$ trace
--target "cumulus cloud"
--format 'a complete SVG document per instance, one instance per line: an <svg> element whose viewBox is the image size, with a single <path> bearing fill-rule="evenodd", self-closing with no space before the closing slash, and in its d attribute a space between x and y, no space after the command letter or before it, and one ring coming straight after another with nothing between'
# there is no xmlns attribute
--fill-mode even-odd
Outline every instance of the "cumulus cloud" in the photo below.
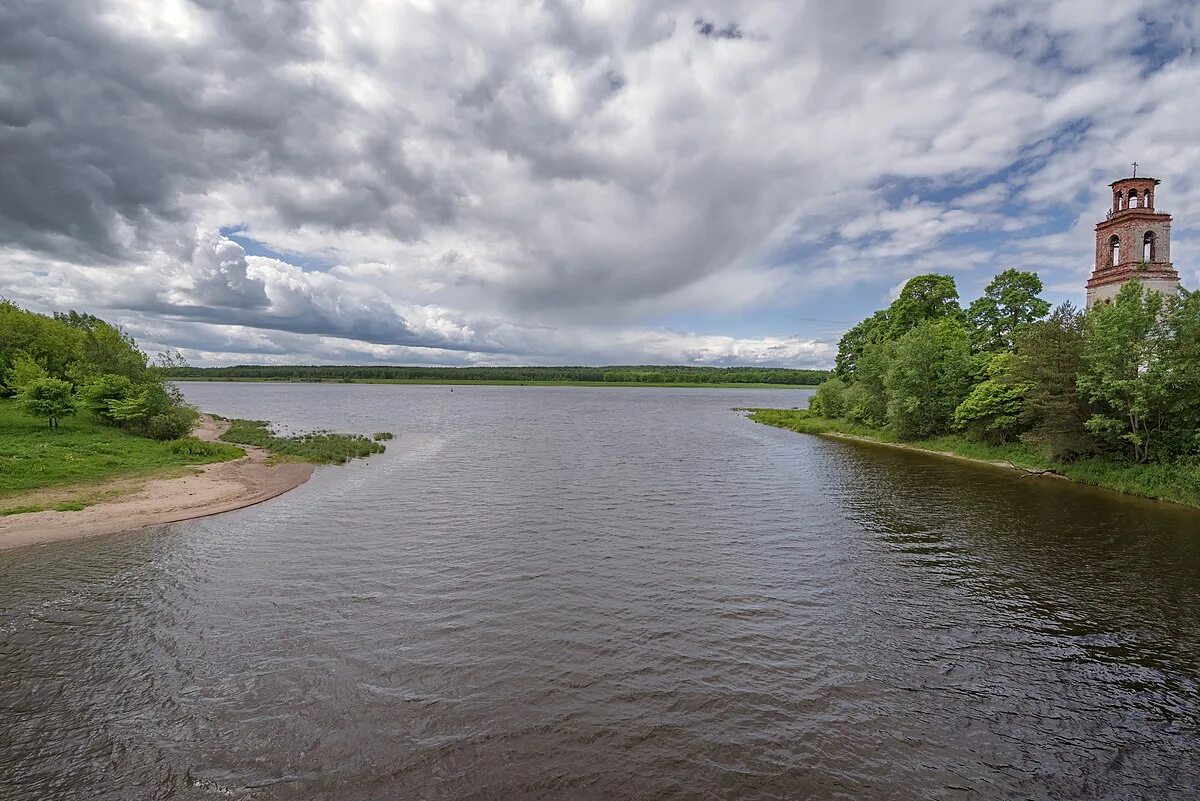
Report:
<svg viewBox="0 0 1200 801"><path fill-rule="evenodd" d="M803 318L856 320L887 300L889 289L918 271L950 271L968 296L995 270L1014 265L1037 270L1064 297L1090 270L1091 225L1106 208L1105 185L1136 159L1165 180L1161 196L1176 214L1176 261L1185 275L1196 275L1200 257L1186 246L1200 217L1200 125L1193 107L1200 11L1182 0L1134 0L1117 4L1024 0L843 4L724 3L719 14L676 0L576 4L470 0L457 3L202 0L18 0L0 9L0 293L42 309L73 306L135 322L159 343L192 348L200 361L371 359L452 363L645 362L828 364L839 331L807 326Z"/></svg>

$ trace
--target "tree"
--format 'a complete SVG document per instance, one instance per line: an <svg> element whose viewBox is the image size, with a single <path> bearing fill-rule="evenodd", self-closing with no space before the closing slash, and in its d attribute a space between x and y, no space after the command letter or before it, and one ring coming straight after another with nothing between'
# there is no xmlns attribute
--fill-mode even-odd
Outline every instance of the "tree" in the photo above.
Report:
<svg viewBox="0 0 1200 801"><path fill-rule="evenodd" d="M16 394L20 392L23 387L34 381L48 377L47 373L41 365L25 352L19 352L14 355L4 383L9 393Z"/></svg>
<svg viewBox="0 0 1200 801"><path fill-rule="evenodd" d="M843 380L852 378L856 370L857 362L867 347L881 340L888 330L887 311L876 311L873 316L862 321L847 332L839 341L839 348L835 363L835 375Z"/></svg>
<svg viewBox="0 0 1200 801"><path fill-rule="evenodd" d="M1011 375L1012 353L999 353L992 357L987 368L987 378L975 386L954 412L954 428L966 431L975 438L998 443L1006 442L1018 433L1021 427L1021 413L1024 407L1024 396L1030 385L1012 381Z"/></svg>
<svg viewBox="0 0 1200 801"><path fill-rule="evenodd" d="M86 408L102 421L110 423L118 422L113 413L113 403L123 402L136 392L129 378L123 375L103 374L88 381L80 392Z"/></svg>
<svg viewBox="0 0 1200 801"><path fill-rule="evenodd" d="M1082 367L1078 380L1079 391L1099 408L1085 424L1089 431L1112 446L1127 445L1134 460L1142 464L1150 458L1156 436L1164 423L1167 401L1163 354L1166 337L1163 322L1164 298L1159 292L1147 292L1136 279L1123 286L1112 304L1095 305L1085 316Z"/></svg>
<svg viewBox="0 0 1200 801"><path fill-rule="evenodd" d="M976 350L984 352L1011 351L1015 346L1015 336L1022 327L1045 317L1050 310L1050 304L1039 296L1044 286L1036 273L1007 269L993 279L986 288L984 295L972 303L966 314L972 329L973 344Z"/></svg>
<svg viewBox="0 0 1200 801"><path fill-rule="evenodd" d="M138 383L147 377L147 357L137 346L135 341L119 328L92 315L73 311L56 313L53 320L78 333L74 364L69 372L71 379L79 386L97 374L110 374L123 375Z"/></svg>
<svg viewBox="0 0 1200 801"><path fill-rule="evenodd" d="M1083 317L1073 305L1064 302L1047 320L1033 323L1015 332L1016 353L1009 366L1010 380L1027 386L1021 416L1021 427L1027 429L1021 439L1038 449L1051 459L1068 461L1093 452L1096 446L1095 440L1084 424L1093 413L1078 391L1077 378L1082 365Z"/></svg>
<svg viewBox="0 0 1200 801"><path fill-rule="evenodd" d="M888 422L898 436L904 439L924 438L948 432L952 426L954 412L970 389L972 361L968 334L962 322L953 316L937 320L927 320L911 330L897 341L885 377Z"/></svg>
<svg viewBox="0 0 1200 801"><path fill-rule="evenodd" d="M1163 321L1167 336L1163 344L1161 377L1165 399L1164 422L1160 445L1166 456L1180 457L1200 454L1200 292L1181 291L1178 295L1171 296L1166 299Z"/></svg>
<svg viewBox="0 0 1200 801"><path fill-rule="evenodd" d="M52 378L40 378L30 382L23 387L18 397L18 402L24 411L32 415L47 418L49 427L57 428L62 418L75 413L75 407L71 384L63 380Z"/></svg>
<svg viewBox="0 0 1200 801"><path fill-rule="evenodd" d="M962 318L962 311L958 303L959 295L953 278L945 275L929 274L914 277L906 283L897 299L892 303L887 312L888 326L888 338L896 340L923 322L950 318Z"/></svg>
<svg viewBox="0 0 1200 801"><path fill-rule="evenodd" d="M885 380L896 342L882 340L868 345L857 359L853 380L844 395L847 418L870 426L881 427L887 424L888 391Z"/></svg>

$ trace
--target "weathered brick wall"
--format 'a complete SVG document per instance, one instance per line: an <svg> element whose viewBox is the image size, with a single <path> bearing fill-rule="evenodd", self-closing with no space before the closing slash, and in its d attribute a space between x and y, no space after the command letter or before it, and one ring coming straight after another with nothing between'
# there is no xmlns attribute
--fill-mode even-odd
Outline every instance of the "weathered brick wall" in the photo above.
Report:
<svg viewBox="0 0 1200 801"><path fill-rule="evenodd" d="M1113 197L1113 212L1131 208L1128 201L1131 191L1136 192L1138 199L1138 208L1153 207L1155 190L1158 183L1157 179L1151 178L1128 178L1116 182L1112 185ZM1151 199L1148 204L1145 199L1148 194ZM1117 204L1120 199L1121 205Z"/></svg>
<svg viewBox="0 0 1200 801"><path fill-rule="evenodd" d="M1155 234L1154 263L1166 265L1170 263L1170 239L1171 219L1169 215L1155 213L1145 210L1136 209L1115 214L1112 219L1099 225L1096 230L1096 250L1094 263L1097 269L1138 263L1143 260L1143 240L1147 231ZM1110 265L1110 237L1117 234L1120 241L1120 257L1116 265Z"/></svg>

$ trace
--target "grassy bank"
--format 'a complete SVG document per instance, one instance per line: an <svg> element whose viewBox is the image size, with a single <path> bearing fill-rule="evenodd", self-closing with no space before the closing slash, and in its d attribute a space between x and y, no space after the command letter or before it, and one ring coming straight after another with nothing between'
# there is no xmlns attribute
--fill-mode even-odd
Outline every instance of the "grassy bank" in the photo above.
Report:
<svg viewBox="0 0 1200 801"><path fill-rule="evenodd" d="M291 436L278 436L271 431L269 421L231 419L229 428L219 437L226 442L259 447L270 452L274 460L301 461L319 464L341 464L353 458L361 458L382 452L386 449L379 441L393 438L389 432L381 432L370 438L355 434L343 434L321 431Z"/></svg>
<svg viewBox="0 0 1200 801"><path fill-rule="evenodd" d="M104 489L99 486L117 479L147 479L185 474L193 466L237 458L245 453L242 449L231 445L204 443L191 438L166 442L139 437L115 428L98 424L85 415L65 418L58 429L50 429L44 420L25 415L12 400L0 400L0 515L49 509L69 510L82 508L120 491L111 487Z"/></svg>
<svg viewBox="0 0 1200 801"><path fill-rule="evenodd" d="M874 442L992 463L1009 464L1031 470L1050 470L1080 483L1112 489L1126 494L1200 507L1200 465L1186 464L1161 465L1155 464L1139 465L1100 458L1094 458L1068 463L1057 463L1046 459L1032 449L1020 443L993 445L954 435L916 441L900 441L888 432L843 420L819 417L803 410L751 409L749 416L753 421L803 433L858 438Z"/></svg>
<svg viewBox="0 0 1200 801"><path fill-rule="evenodd" d="M633 382L554 380L499 380L477 379L336 379L247 378L197 377L172 377L172 381L183 382L281 383L302 384L397 384L430 385L533 386L616 387L633 387L771 389L814 389L813 385L726 382L722 383L682 382Z"/></svg>

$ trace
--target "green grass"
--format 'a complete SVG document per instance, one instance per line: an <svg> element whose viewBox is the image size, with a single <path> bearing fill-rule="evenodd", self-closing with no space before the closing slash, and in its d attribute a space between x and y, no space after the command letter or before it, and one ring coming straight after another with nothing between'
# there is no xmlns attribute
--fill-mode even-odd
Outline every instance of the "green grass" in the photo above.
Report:
<svg viewBox="0 0 1200 801"><path fill-rule="evenodd" d="M343 434L320 431L292 436L280 437L271 432L269 422L257 420L231 419L229 429L221 435L221 439L227 442L260 447L270 452L276 460L301 461L322 464L341 464L353 458L361 458L385 451L385 446L365 436L354 434Z"/></svg>
<svg viewBox="0 0 1200 801"><path fill-rule="evenodd" d="M190 466L228 460L243 455L242 449L225 445L199 449L191 445L192 438L174 442L162 442L135 436L119 429L101 425L82 415L64 419L59 429L50 429L43 420L25 415L12 400L0 400L0 514L55 508L82 508L102 496L94 494L95 485L112 479L145 478L176 474ZM18 497L42 490L63 490L56 499Z"/></svg>
<svg viewBox="0 0 1200 801"><path fill-rule="evenodd" d="M1099 457L1065 463L1048 460L1033 449L1021 443L994 445L954 435L915 441L900 441L890 432L843 420L820 417L803 410L747 409L750 420L803 433L861 437L872 441L989 462L1006 462L1031 470L1051 470L1080 483L1107 488L1131 495L1200 507L1200 464L1190 463L1140 465Z"/></svg>
<svg viewBox="0 0 1200 801"><path fill-rule="evenodd" d="M182 382L288 383L314 383L337 384L351 383L372 384L455 385L512 386L565 386L588 387L634 387L756 389L814 389L812 385L753 383L641 382L538 380L515 381L471 379L392 379L306 380L271 378L173 377L171 381Z"/></svg>

